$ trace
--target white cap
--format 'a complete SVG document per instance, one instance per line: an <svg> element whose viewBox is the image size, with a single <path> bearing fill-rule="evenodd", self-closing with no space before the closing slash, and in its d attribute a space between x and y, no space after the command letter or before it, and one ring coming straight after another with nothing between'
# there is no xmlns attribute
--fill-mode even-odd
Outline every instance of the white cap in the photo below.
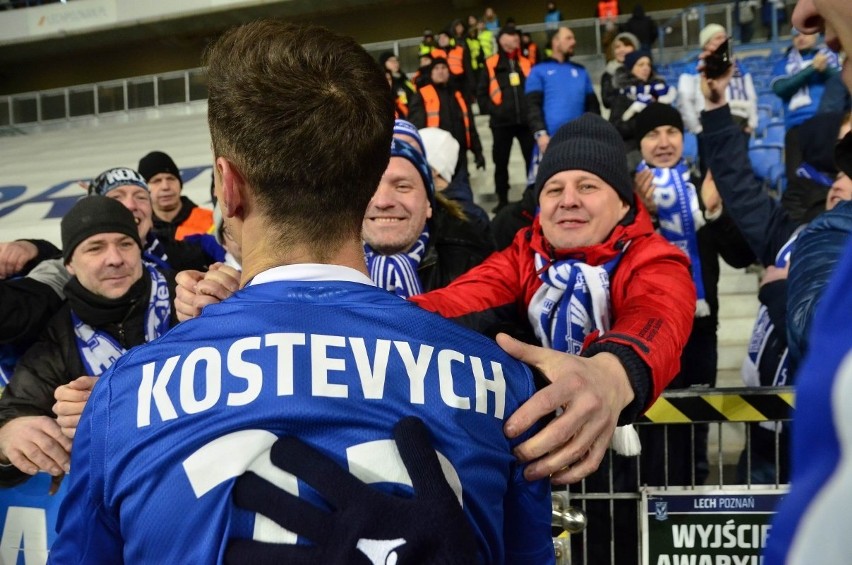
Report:
<svg viewBox="0 0 852 565"><path fill-rule="evenodd" d="M717 34L721 32L727 34L726 29L721 25L716 23L712 23L705 26L701 31L699 35L699 43L702 48Z"/></svg>
<svg viewBox="0 0 852 565"><path fill-rule="evenodd" d="M419 129L420 136L423 142L426 154L428 164L443 178L449 183L452 179L458 162L459 154L459 144L450 133L445 130L433 127Z"/></svg>

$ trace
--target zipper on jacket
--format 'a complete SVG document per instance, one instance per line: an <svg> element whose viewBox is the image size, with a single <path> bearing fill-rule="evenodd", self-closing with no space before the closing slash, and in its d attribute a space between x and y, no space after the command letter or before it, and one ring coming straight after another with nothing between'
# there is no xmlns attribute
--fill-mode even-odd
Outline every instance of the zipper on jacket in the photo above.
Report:
<svg viewBox="0 0 852 565"><path fill-rule="evenodd" d="M520 101L518 95L518 87L512 86L512 90L515 101L516 123L523 123L521 118L520 105ZM510 72L517 72L515 61L509 57Z"/></svg>

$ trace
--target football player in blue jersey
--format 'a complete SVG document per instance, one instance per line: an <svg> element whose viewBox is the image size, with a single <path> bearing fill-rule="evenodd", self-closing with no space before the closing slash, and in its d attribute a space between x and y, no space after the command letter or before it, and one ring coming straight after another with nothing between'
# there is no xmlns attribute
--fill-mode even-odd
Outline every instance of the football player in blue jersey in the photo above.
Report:
<svg viewBox="0 0 852 565"><path fill-rule="evenodd" d="M57 540L49 555L52 563L217 563L249 551L262 557L270 550L290 563L553 562L548 481L526 479L513 451L533 430L507 438L503 431L507 417L535 393L531 371L488 340L375 286L367 275L361 234L364 213L389 162L394 104L380 68L362 47L325 29L262 20L226 32L208 50L209 121L215 164L215 190L226 228L243 250L240 291L154 342L123 357L96 384L76 430L67 497L60 512ZM424 432L409 417L420 419L434 442L429 458L445 494L436 496L408 441ZM451 503L447 511L422 515L403 503L376 503L371 493L427 505ZM451 510L454 504L471 530L475 555L469 554ZM268 488L298 495L297 501L283 496L251 496ZM376 486L364 491L356 479Z"/></svg>

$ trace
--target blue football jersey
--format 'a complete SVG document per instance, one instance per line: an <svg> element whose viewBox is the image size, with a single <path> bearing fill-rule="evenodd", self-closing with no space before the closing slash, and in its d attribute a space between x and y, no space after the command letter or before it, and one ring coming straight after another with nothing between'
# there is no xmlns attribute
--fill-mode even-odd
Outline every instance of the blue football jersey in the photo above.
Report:
<svg viewBox="0 0 852 565"><path fill-rule="evenodd" d="M298 544L297 537L266 518L235 507L230 496L235 478L249 469L308 499L315 495L302 482L290 481L269 461L269 449L278 436L293 435L325 453L362 480L386 491L411 494L410 480L391 438L393 425L407 414L421 418L429 429L445 475L459 497L475 533L482 562L554 562L550 530L550 490L547 481L527 482L511 451L524 437L509 441L501 431L506 418L535 391L529 368L505 354L494 342L375 287L365 276L344 267L302 265L276 268L261 274L225 302L206 308L200 317L178 325L164 336L123 356L100 380L88 402L74 441L69 491L59 515L58 537L49 557L53 563L219 563L231 537Z"/></svg>

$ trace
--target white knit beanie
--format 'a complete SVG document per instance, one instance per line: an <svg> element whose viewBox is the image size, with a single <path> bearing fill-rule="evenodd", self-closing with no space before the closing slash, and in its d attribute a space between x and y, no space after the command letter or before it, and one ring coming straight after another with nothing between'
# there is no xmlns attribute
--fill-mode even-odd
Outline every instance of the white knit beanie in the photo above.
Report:
<svg viewBox="0 0 852 565"><path fill-rule="evenodd" d="M420 129L419 133L424 145L427 160L429 165L443 178L448 182L452 181L459 157L459 144L448 131L433 127Z"/></svg>
<svg viewBox="0 0 852 565"><path fill-rule="evenodd" d="M727 33L725 28L721 25L716 23L712 23L705 26L701 31L699 35L699 43L701 47L704 47L711 39L715 34L721 33Z"/></svg>

